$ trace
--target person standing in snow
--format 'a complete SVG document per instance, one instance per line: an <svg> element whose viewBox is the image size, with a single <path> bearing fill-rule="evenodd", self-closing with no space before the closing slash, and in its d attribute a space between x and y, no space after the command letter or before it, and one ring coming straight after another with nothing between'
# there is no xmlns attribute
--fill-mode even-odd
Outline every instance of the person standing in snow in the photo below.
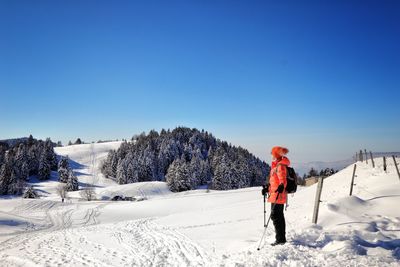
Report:
<svg viewBox="0 0 400 267"><path fill-rule="evenodd" d="M269 182L263 189L262 192L263 195L269 193L268 200L271 204L271 218L273 222L275 228L276 236L276 241L270 245L274 246L286 243L285 230L286 228L284 214L284 205L287 200L287 193L285 190L287 183L287 171L286 167L290 165L290 162L286 155L289 151L287 148L277 146L272 148L271 154L272 156L272 161Z"/></svg>

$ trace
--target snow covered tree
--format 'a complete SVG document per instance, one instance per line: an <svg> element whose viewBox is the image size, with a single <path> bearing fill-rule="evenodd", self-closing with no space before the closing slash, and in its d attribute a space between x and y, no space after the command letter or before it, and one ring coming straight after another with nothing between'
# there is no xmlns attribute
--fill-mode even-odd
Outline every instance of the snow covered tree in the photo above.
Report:
<svg viewBox="0 0 400 267"><path fill-rule="evenodd" d="M78 180L72 169L69 169L68 176L68 178L66 186L67 191L77 191L79 189L79 185Z"/></svg>
<svg viewBox="0 0 400 267"><path fill-rule="evenodd" d="M7 164L3 164L0 169L0 193L1 195L8 194L8 188L11 175L12 169L10 165L6 163Z"/></svg>
<svg viewBox="0 0 400 267"><path fill-rule="evenodd" d="M43 152L39 160L38 178L41 180L45 180L49 179L51 173L51 169L50 164L48 161L47 155L44 153Z"/></svg>
<svg viewBox="0 0 400 267"><path fill-rule="evenodd" d="M82 144L83 143L81 139L79 138L78 137L74 144Z"/></svg>
<svg viewBox="0 0 400 267"><path fill-rule="evenodd" d="M179 192L188 190L192 189L193 181L192 183L191 178L189 172L189 164L186 163L186 161L183 156L181 159L177 159L171 164L166 176L166 181L171 191L175 192Z"/></svg>
<svg viewBox="0 0 400 267"><path fill-rule="evenodd" d="M8 194L17 195L21 195L23 192L26 186L25 179L20 179L17 175L15 170L13 170L11 174L10 182L8 188Z"/></svg>
<svg viewBox="0 0 400 267"><path fill-rule="evenodd" d="M211 174L211 169L208 162L200 158L200 155L196 155L194 156L193 156L190 162L190 171L192 186L194 188L199 185L204 185L211 180L212 172Z"/></svg>
<svg viewBox="0 0 400 267"><path fill-rule="evenodd" d="M31 134L30 134L28 138L27 143L28 147L32 146L34 144L35 140Z"/></svg>
<svg viewBox="0 0 400 267"><path fill-rule="evenodd" d="M24 191L23 198L33 198L31 199L39 198L39 194L36 191L31 185L30 188L29 186L25 192Z"/></svg>
<svg viewBox="0 0 400 267"><path fill-rule="evenodd" d="M57 158L55 152L54 154L53 144L49 138L47 139L46 140L44 146L44 152L46 155L48 163L49 163L50 169L56 171L57 169Z"/></svg>
<svg viewBox="0 0 400 267"><path fill-rule="evenodd" d="M35 175L40 174L39 178L47 179L50 175L50 169L45 166L50 166L56 162L56 157L53 148L53 144L49 139L45 141L37 140L31 136L26 140L18 141L11 145L0 143L0 194L20 194L24 191L25 183L28 180L30 175Z"/></svg>
<svg viewBox="0 0 400 267"><path fill-rule="evenodd" d="M29 166L28 161L24 161L22 164L20 171L20 178L27 181L29 178Z"/></svg>
<svg viewBox="0 0 400 267"><path fill-rule="evenodd" d="M6 152L4 162L2 166L0 168L0 194L20 194L24 188L24 184L21 180L18 175L18 170L16 166L14 150L10 150Z"/></svg>
<svg viewBox="0 0 400 267"><path fill-rule="evenodd" d="M116 151L112 150L111 150L108 155L101 168L102 173L108 178L116 178L117 167L119 158L118 157Z"/></svg>
<svg viewBox="0 0 400 267"><path fill-rule="evenodd" d="M227 190L231 189L231 167L226 155L223 155L221 159L215 169L214 174L212 181L212 188L216 190Z"/></svg>
<svg viewBox="0 0 400 267"><path fill-rule="evenodd" d="M110 151L101 168L102 173L107 177L112 179L120 183L126 183L148 181L162 181L167 180L166 175L169 173L170 178L175 175L173 163L175 161L175 166L179 161L182 166L181 158L185 159L186 171L188 172L191 188L195 188L200 185L207 184L213 179L215 174L220 175L222 170L219 166L222 158L225 156L225 161L231 168L224 171L229 173L230 179L226 179L220 180L229 183L223 187L230 188L240 188L250 186L258 186L265 183L268 174L270 170L269 165L257 158L246 150L232 145L215 138L212 134L202 130L193 129L181 127L178 127L173 130L162 130L160 134L153 130L147 134L143 133L132 138L130 142L123 142L117 151ZM122 160L123 164L117 164ZM217 176L217 180L221 178Z"/></svg>
<svg viewBox="0 0 400 267"><path fill-rule="evenodd" d="M29 175L37 175L38 173L39 163L39 159L40 155L38 149L34 146L33 146L29 149L28 154L28 163Z"/></svg>
<svg viewBox="0 0 400 267"><path fill-rule="evenodd" d="M134 159L130 160L132 161L128 161L127 166L127 183L134 183L139 181L139 175L137 167L136 167L137 165Z"/></svg>
<svg viewBox="0 0 400 267"><path fill-rule="evenodd" d="M127 168L125 166L123 158L118 161L117 168L117 175L116 179L118 184L126 184L127 182Z"/></svg>
<svg viewBox="0 0 400 267"><path fill-rule="evenodd" d="M58 164L58 168L59 180L60 182L65 183L68 181L69 175L69 171L70 169L68 157L61 157L61 158Z"/></svg>

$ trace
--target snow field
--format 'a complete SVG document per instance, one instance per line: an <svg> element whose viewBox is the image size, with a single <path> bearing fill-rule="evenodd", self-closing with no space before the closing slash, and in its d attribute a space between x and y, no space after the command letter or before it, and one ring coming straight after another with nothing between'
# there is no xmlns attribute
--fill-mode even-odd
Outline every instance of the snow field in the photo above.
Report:
<svg viewBox="0 0 400 267"><path fill-rule="evenodd" d="M145 201L131 202L95 201L91 202L81 201L78 193L71 194L72 199L62 204L53 192L57 181L34 184L50 194L41 199L33 200L10 198L0 199L0 261L2 266L196 266L400 266L400 215L398 205L400 198L400 183L392 161L388 158L388 173L383 172L382 159L375 159L376 168L358 161L353 196L348 197L353 165L324 180L318 225L311 224L316 185L301 189L289 199L289 208L285 211L288 243L282 246L272 247L267 245L275 240L272 223L267 230L266 243L260 251L255 250L263 232L263 202L259 187L227 191L194 190L189 192L171 193L163 182L158 182L118 185L101 176L96 184L96 192L100 199L118 195L147 197ZM106 151L119 144L103 144L70 146L56 152L66 154L74 161L80 182L86 183L91 180L90 158L94 147L97 162L106 155Z"/></svg>

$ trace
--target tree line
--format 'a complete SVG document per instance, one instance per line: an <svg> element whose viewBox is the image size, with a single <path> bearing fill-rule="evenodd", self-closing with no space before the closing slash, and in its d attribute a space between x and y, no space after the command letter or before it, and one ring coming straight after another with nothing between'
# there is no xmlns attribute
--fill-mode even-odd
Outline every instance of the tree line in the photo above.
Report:
<svg viewBox="0 0 400 267"><path fill-rule="evenodd" d="M57 157L53 150L54 142L53 144L49 138L44 141L34 139L31 134L26 140L14 144L10 146L6 143L0 142L0 195L11 194L22 194L25 188L27 182L30 176L35 175L41 180L46 180L50 178L51 172L53 170L57 170Z"/></svg>
<svg viewBox="0 0 400 267"><path fill-rule="evenodd" d="M210 188L218 190L227 190L260 185L264 184L270 169L269 165L253 155L244 148L234 146L218 139L206 131L200 131L194 128L179 127L172 130L151 131L147 134L143 133L132 138L130 142L124 141L119 149L110 151L101 168L102 173L120 184L124 184L147 181L166 181L172 191L176 192L194 189L205 184Z"/></svg>
<svg viewBox="0 0 400 267"><path fill-rule="evenodd" d="M69 165L69 161L67 157L61 157L59 162L53 148L58 144L53 143L49 138L44 141L35 139L30 134L29 138L22 138L17 142L0 142L0 195L19 195L25 192L25 195L31 199L38 196L32 187L25 190L30 176L35 176L40 180L45 180L49 179L51 175L51 171L58 171L58 176L59 180L65 187L65 191L75 191L79 189L78 179L72 170Z"/></svg>
<svg viewBox="0 0 400 267"><path fill-rule="evenodd" d="M312 177L328 177L338 172L338 170L334 170L333 168L326 168L319 171L317 169L311 168L308 173L307 173L303 175L303 179L311 178Z"/></svg>

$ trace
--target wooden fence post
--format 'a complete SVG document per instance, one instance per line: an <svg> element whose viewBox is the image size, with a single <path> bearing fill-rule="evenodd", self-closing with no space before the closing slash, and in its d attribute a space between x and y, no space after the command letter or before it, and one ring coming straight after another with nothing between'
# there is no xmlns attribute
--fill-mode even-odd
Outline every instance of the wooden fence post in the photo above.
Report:
<svg viewBox="0 0 400 267"><path fill-rule="evenodd" d="M354 183L354 181L356 170L357 165L355 163L354 165L352 177L350 189L350 194L348 195L352 196L353 187Z"/></svg>
<svg viewBox="0 0 400 267"><path fill-rule="evenodd" d="M363 153L361 149L359 153L360 161L363 162Z"/></svg>
<svg viewBox="0 0 400 267"><path fill-rule="evenodd" d="M375 165L372 153L370 150L370 156L372 163L373 168L375 168Z"/></svg>
<svg viewBox="0 0 400 267"><path fill-rule="evenodd" d="M319 210L319 205L321 201L320 201L323 184L323 177L320 177L318 181L318 184L315 199L314 209L312 222L315 224L317 223Z"/></svg>
<svg viewBox="0 0 400 267"><path fill-rule="evenodd" d="M356 151L356 155L355 162L359 161L358 160L358 153Z"/></svg>
<svg viewBox="0 0 400 267"><path fill-rule="evenodd" d="M366 149L364 150L365 152L365 156L366 164L368 164L368 157Z"/></svg>
<svg viewBox="0 0 400 267"><path fill-rule="evenodd" d="M386 162L386 158L387 157L383 156L383 168L386 173L387 167Z"/></svg>
<svg viewBox="0 0 400 267"><path fill-rule="evenodd" d="M400 179L400 174L397 164L394 154L393 157L392 155L393 159L396 169L399 179Z"/></svg>

